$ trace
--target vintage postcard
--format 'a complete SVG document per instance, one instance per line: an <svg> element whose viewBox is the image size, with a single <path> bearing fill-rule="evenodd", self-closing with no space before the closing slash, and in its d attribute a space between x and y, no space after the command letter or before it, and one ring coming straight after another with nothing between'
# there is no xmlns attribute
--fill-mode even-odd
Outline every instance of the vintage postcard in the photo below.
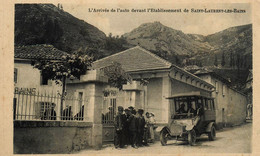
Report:
<svg viewBox="0 0 260 156"><path fill-rule="evenodd" d="M9 118L0 126L3 131L3 154L118 154L122 155L126 154L145 155L149 154L204 155L258 155L258 147L257 140L259 131L257 109L257 51L259 19L256 8L260 5L259 1L207 1L152 1L148 3L144 1L75 1L71 2L67 1L22 1L6 2L1 10L5 22L1 39L3 47L1 66L3 70L1 87L3 106L1 110L2 119Z"/></svg>

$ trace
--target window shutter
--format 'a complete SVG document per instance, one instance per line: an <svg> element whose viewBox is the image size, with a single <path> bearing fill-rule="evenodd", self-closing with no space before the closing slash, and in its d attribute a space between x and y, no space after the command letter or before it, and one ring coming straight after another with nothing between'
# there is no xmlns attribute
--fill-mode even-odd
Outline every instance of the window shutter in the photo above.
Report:
<svg viewBox="0 0 260 156"><path fill-rule="evenodd" d="M18 69L16 68L14 68L14 83L17 83L18 77Z"/></svg>

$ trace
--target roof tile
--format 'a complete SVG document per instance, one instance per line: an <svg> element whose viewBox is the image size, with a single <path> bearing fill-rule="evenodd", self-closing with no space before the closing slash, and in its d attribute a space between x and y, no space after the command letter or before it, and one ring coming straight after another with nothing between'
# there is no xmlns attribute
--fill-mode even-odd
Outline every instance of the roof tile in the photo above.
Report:
<svg viewBox="0 0 260 156"><path fill-rule="evenodd" d="M26 59L38 59L55 60L61 60L63 55L67 55L67 53L60 50L59 50L52 45L42 44L37 44L39 45L34 45L20 46L16 46L15 49L14 56L15 58Z"/></svg>
<svg viewBox="0 0 260 156"><path fill-rule="evenodd" d="M172 64L169 62L146 50L138 46L137 46L121 52L115 54L96 61L95 62L94 61L92 66L94 69L103 68L112 64L112 62L116 62L121 64L123 69L127 72L134 71L148 70L157 69L161 69L170 68Z"/></svg>

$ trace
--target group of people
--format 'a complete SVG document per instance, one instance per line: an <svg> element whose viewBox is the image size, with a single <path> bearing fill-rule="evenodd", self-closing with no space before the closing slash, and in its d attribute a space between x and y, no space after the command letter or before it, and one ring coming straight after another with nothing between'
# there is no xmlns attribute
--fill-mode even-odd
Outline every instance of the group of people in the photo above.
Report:
<svg viewBox="0 0 260 156"><path fill-rule="evenodd" d="M131 106L125 109L121 106L118 106L118 111L116 115L114 120L115 128L115 137L114 142L115 148L123 148L126 146L130 145L134 148L142 147L143 146L148 146L148 143L154 141L154 126L155 122L154 115L153 113L146 112L145 117L143 115L145 110L141 109L136 110Z"/></svg>

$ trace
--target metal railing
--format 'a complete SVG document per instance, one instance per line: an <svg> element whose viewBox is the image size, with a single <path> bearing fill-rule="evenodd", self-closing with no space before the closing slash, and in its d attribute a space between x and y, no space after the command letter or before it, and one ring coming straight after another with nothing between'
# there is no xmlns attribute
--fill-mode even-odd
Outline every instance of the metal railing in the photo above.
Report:
<svg viewBox="0 0 260 156"><path fill-rule="evenodd" d="M113 125L114 123L114 119L116 115L117 111L116 97L104 97L103 107L102 116L102 123L104 124Z"/></svg>
<svg viewBox="0 0 260 156"><path fill-rule="evenodd" d="M15 92L14 94L13 105L13 116L14 120L63 120L82 121L86 121L87 119L84 109L85 106L85 110L89 101L85 99L79 99L72 96L73 97L67 97L63 98L58 94L51 93L51 94L44 92L46 93L34 92ZM64 107L61 107L61 103L62 105Z"/></svg>

